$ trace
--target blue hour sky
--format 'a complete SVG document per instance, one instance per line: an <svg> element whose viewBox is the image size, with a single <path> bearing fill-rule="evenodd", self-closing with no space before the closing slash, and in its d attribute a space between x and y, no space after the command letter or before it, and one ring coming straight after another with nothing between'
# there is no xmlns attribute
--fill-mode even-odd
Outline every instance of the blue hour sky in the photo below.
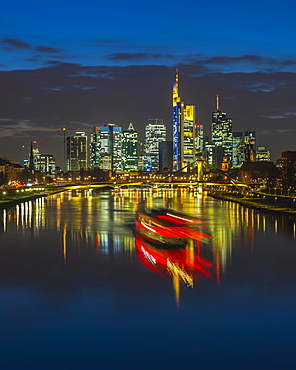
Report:
<svg viewBox="0 0 296 370"><path fill-rule="evenodd" d="M180 92L185 103L197 105L197 119L205 125L206 131L210 134L211 111L214 107L216 94L221 94L221 108L228 111L234 120L234 131L255 130L258 134L258 143L273 151L273 159L279 158L282 150L296 150L292 135L296 135L294 120L296 113L294 100L296 81L295 23L294 19L296 4L291 1L250 1L246 2L230 1L181 1L153 0L148 2L122 1L22 1L18 0L1 3L0 29L0 155L19 161L25 154L8 146L9 139L13 139L18 149L30 137L44 140L40 150L53 152L52 145L59 137L57 131L60 126L66 125L70 131L80 128L90 131L92 126L114 121L125 127L131 121L141 134L148 119L154 117L164 118L170 135L171 86L174 78L174 68L178 66L180 70ZM62 149L53 155L60 159Z"/></svg>
<svg viewBox="0 0 296 370"><path fill-rule="evenodd" d="M234 57L245 55L255 55L282 60L295 60L295 52L293 46L295 38L294 18L296 5L291 1L276 2L260 1L239 2L235 1L178 1L155 0L147 2L125 1L29 1L4 2L1 6L0 24L1 34L1 62L3 70L40 67L52 60L89 65L161 64L170 65L193 62L215 56ZM248 71L257 66L251 63L235 62L234 68ZM225 69L218 62L215 67Z"/></svg>

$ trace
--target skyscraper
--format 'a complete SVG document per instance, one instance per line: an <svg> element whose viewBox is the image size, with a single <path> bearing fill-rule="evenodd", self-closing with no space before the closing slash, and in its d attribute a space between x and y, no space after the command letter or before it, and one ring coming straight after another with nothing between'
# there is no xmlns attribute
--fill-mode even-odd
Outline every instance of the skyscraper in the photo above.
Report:
<svg viewBox="0 0 296 370"><path fill-rule="evenodd" d="M173 86L173 94L172 111L173 145L173 169L178 170L182 168L184 159L184 148L183 144L184 128L184 112L183 114L184 108L184 104L179 96L178 68L176 70L176 77L175 82Z"/></svg>
<svg viewBox="0 0 296 370"><path fill-rule="evenodd" d="M134 128L133 124L131 123L130 123L127 130L123 131L122 134L122 166L124 171L137 171L138 169L138 133Z"/></svg>
<svg viewBox="0 0 296 370"><path fill-rule="evenodd" d="M233 148L232 163L232 167L236 168L241 166L243 164L244 160L244 142L243 133L241 132L233 132Z"/></svg>
<svg viewBox="0 0 296 370"><path fill-rule="evenodd" d="M155 171L159 170L159 142L166 141L166 127L164 124L162 119L156 119L149 119L147 124L145 128L145 139L144 170L149 171Z"/></svg>
<svg viewBox="0 0 296 370"><path fill-rule="evenodd" d="M196 127L195 120L195 106L193 105L187 105L184 110L184 114L183 125L184 129L183 146L184 154L183 158L184 162L185 165L191 163L195 160L196 155L195 136L195 131Z"/></svg>
<svg viewBox="0 0 296 370"><path fill-rule="evenodd" d="M176 69L176 79L173 88L172 115L173 137L173 166L174 170L178 170L184 167L185 164L189 164L195 160L196 151L195 144L195 128L196 130L195 121L195 106L191 105L185 106L184 102L182 102L179 93L179 84L178 69Z"/></svg>
<svg viewBox="0 0 296 370"><path fill-rule="evenodd" d="M101 144L100 163L100 168L104 170L111 170L119 173L122 169L122 128L115 124L110 123L101 127L100 128L100 140Z"/></svg>
<svg viewBox="0 0 296 370"><path fill-rule="evenodd" d="M70 171L78 171L81 169L88 169L88 138L84 132L77 132L74 136L67 137L67 169Z"/></svg>
<svg viewBox="0 0 296 370"><path fill-rule="evenodd" d="M101 148L100 131L99 127L94 126L92 131L90 135L89 154L89 159L90 167L92 167L90 168L99 167L100 156Z"/></svg>
<svg viewBox="0 0 296 370"><path fill-rule="evenodd" d="M227 158L231 167L232 165L233 140L232 131L232 119L227 117L227 113L219 109L219 95L216 95L216 109L212 113L212 141L215 147L221 146L224 150L224 154Z"/></svg>

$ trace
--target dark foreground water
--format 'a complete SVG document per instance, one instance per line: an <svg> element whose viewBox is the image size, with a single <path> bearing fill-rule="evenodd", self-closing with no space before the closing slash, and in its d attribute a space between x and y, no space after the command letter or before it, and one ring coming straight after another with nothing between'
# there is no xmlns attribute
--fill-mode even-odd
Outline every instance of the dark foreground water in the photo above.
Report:
<svg viewBox="0 0 296 370"><path fill-rule="evenodd" d="M132 191L124 190L116 194L106 192L70 191L47 198L25 203L2 213L0 220L0 369L217 369L294 369L296 361L296 219L255 212L233 203L228 203L185 191ZM138 202L145 198L147 204L157 206L168 204L172 207L194 213L203 224L197 228L212 238L188 241L187 248L178 254L168 251L157 253L147 245L137 250L133 230L135 210Z"/></svg>

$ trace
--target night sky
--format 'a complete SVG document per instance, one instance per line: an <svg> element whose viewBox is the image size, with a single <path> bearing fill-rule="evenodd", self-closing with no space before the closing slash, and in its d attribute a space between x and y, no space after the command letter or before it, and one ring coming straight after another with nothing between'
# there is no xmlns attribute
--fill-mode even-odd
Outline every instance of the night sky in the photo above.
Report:
<svg viewBox="0 0 296 370"><path fill-rule="evenodd" d="M19 161L28 156L28 148L31 140L43 140L38 145L42 154L53 154L61 167L63 162L63 133L59 128L66 126L68 135L72 135L79 129L89 133L94 125L100 126L112 121L126 129L131 121L142 137L148 118L163 118L168 128L168 139L171 139L171 90L174 79L175 68L179 67L180 94L185 104L194 104L197 108L197 119L205 126L206 134L210 134L211 112L215 107L215 94L221 94L220 107L233 117L233 131L255 130L257 134L257 144L265 147L272 152L272 160L280 159L282 150L296 150L295 134L296 104L295 96L296 88L295 19L296 2L285 0L281 2L269 1L181 1L153 0L148 2L79 0L75 1L14 1L1 3L0 24L0 156Z"/></svg>

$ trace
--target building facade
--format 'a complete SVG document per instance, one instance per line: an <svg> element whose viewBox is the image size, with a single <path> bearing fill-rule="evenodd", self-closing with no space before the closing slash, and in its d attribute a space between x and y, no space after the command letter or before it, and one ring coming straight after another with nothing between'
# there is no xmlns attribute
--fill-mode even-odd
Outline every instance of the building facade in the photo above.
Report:
<svg viewBox="0 0 296 370"><path fill-rule="evenodd" d="M227 113L223 111L219 108L219 95L216 95L216 109L212 113L212 143L217 147L223 147L224 151L224 155L227 157L228 163L232 166L233 145L232 124L233 123L232 118L227 117Z"/></svg>
<svg viewBox="0 0 296 370"><path fill-rule="evenodd" d="M122 134L122 165L123 171L137 171L138 169L138 133L134 128L133 124L131 123L130 123L127 130L123 131Z"/></svg>
<svg viewBox="0 0 296 370"><path fill-rule="evenodd" d="M145 128L145 145L144 152L145 150L144 159L144 171L159 171L159 143L166 140L166 127L164 124L162 119L156 119L149 119L147 124Z"/></svg>
<svg viewBox="0 0 296 370"><path fill-rule="evenodd" d="M55 174L56 170L56 166L55 159L53 155L45 155L39 154L34 157L34 166L36 170L44 173L45 175L53 177Z"/></svg>
<svg viewBox="0 0 296 370"><path fill-rule="evenodd" d="M270 162L271 158L271 156L270 151L266 150L266 148L264 147L258 147L256 153L256 160L257 162L262 161Z"/></svg>
<svg viewBox="0 0 296 370"><path fill-rule="evenodd" d="M119 172L122 171L122 128L116 124L110 123L100 127L100 143L101 147L100 158L100 168L104 170L111 170L115 172Z"/></svg>
<svg viewBox="0 0 296 370"><path fill-rule="evenodd" d="M172 158L173 148L173 142L171 141L163 141L159 143L159 170L162 171L167 171L165 170L171 171L173 168Z"/></svg>
<svg viewBox="0 0 296 370"><path fill-rule="evenodd" d="M184 166L190 164L195 161L196 157L196 132L195 113L196 107L193 105L187 105L184 110L183 129L183 149L184 153L183 156Z"/></svg>
<svg viewBox="0 0 296 370"><path fill-rule="evenodd" d="M99 127L95 126L94 126L92 131L90 135L89 152L89 162L90 168L100 167L99 166L100 160L101 146L100 131Z"/></svg>
<svg viewBox="0 0 296 370"><path fill-rule="evenodd" d="M241 166L244 162L245 157L244 152L244 147L245 147L244 143L243 132L233 132L233 147L232 162L232 166L233 168L237 168Z"/></svg>
<svg viewBox="0 0 296 370"><path fill-rule="evenodd" d="M73 136L67 137L67 171L78 171L82 169L88 169L88 138L85 132L78 132Z"/></svg>
<svg viewBox="0 0 296 370"><path fill-rule="evenodd" d="M177 68L175 82L173 86L173 90L172 113L172 118L173 140L173 169L178 170L182 168L184 160L184 148L183 144L184 128L184 104L181 100L179 93L179 81L178 70Z"/></svg>

